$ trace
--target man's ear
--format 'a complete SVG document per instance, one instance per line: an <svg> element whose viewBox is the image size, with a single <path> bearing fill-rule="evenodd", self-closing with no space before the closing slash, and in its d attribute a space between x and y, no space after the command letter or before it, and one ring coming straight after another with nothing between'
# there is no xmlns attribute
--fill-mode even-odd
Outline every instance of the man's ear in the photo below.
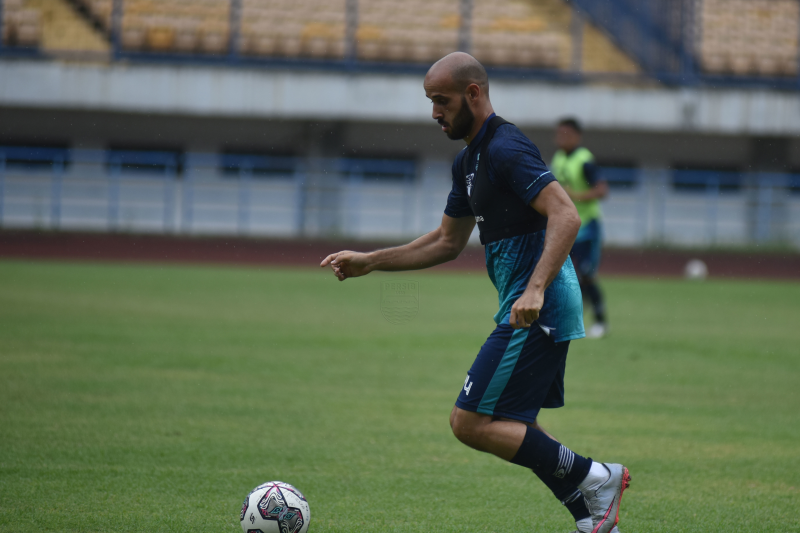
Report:
<svg viewBox="0 0 800 533"><path fill-rule="evenodd" d="M480 97L481 91L479 85L473 83L469 85L466 89L467 96L470 101L474 103Z"/></svg>

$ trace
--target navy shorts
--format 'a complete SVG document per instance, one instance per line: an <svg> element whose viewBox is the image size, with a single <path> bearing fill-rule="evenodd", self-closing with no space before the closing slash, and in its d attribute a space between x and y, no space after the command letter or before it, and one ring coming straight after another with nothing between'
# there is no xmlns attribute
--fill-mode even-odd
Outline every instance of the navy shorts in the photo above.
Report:
<svg viewBox="0 0 800 533"><path fill-rule="evenodd" d="M577 274L580 279L587 277L594 277L599 267L601 257L602 239L602 227L600 222L595 219L582 226L570 253L571 258Z"/></svg>
<svg viewBox="0 0 800 533"><path fill-rule="evenodd" d="M463 410L527 422L534 422L541 408L555 408L564 406L564 373L569 340L557 343L536 324L529 328L515 330L507 323L499 324L482 347L469 372L455 406Z"/></svg>

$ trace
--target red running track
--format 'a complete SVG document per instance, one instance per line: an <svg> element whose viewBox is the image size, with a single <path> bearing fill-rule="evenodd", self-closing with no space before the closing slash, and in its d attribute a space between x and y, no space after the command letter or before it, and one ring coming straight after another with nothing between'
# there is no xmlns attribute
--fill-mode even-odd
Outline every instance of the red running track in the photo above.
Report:
<svg viewBox="0 0 800 533"><path fill-rule="evenodd" d="M345 249L365 251L385 246L378 243L307 240L290 240L225 237L194 237L130 234L45 232L31 231L0 231L0 257L54 260L191 263L212 263L225 264L315 266L329 253ZM628 275L662 277L681 276L685 265L690 259L702 259L707 265L711 277L800 279L800 253L776 253L679 251L659 249L609 249L604 250L600 275ZM468 247L457 260L438 267L436 269L477 271L485 270L483 249L479 247Z"/></svg>

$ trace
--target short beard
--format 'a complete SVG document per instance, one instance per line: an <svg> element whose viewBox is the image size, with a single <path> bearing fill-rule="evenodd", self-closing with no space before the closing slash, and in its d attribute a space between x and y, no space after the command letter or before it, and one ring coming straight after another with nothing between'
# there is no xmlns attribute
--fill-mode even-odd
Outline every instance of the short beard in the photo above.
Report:
<svg viewBox="0 0 800 533"><path fill-rule="evenodd" d="M447 134L448 138L452 140L459 140L463 139L470 134L475 121L475 117L468 104L466 97L462 94L461 108L453 120L450 130Z"/></svg>

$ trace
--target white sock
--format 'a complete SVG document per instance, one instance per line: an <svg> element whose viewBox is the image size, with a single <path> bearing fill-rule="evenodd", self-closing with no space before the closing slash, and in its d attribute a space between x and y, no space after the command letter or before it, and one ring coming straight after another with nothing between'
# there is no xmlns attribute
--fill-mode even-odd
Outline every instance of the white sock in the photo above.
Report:
<svg viewBox="0 0 800 533"><path fill-rule="evenodd" d="M586 518L576 521L576 527L579 533L592 533L593 527L593 523L591 518Z"/></svg>
<svg viewBox="0 0 800 533"><path fill-rule="evenodd" d="M598 463L593 461L589 472L585 479L578 485L579 490L585 494L589 491L595 490L608 480L610 476L609 470L602 463Z"/></svg>

